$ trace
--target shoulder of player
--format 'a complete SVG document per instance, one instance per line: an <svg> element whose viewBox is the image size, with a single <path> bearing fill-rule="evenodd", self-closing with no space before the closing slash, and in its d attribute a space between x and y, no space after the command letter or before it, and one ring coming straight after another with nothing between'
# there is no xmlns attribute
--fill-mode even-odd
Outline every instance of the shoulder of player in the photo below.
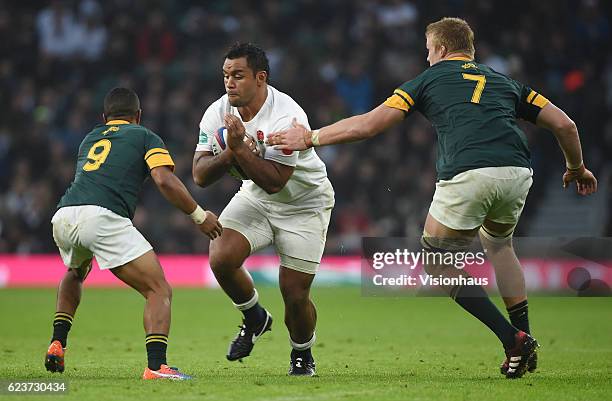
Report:
<svg viewBox="0 0 612 401"><path fill-rule="evenodd" d="M128 133L134 137L139 136L144 137L150 135L158 136L157 134L148 128L142 125L138 124L130 124L129 126L125 126L125 130L130 132Z"/></svg>
<svg viewBox="0 0 612 401"><path fill-rule="evenodd" d="M137 124L133 124L128 127L126 127L125 138L132 142L140 143L147 142L151 140L151 138L155 138L155 140L161 140L161 137L156 133L150 129L144 126Z"/></svg>
<svg viewBox="0 0 612 401"><path fill-rule="evenodd" d="M273 108L276 114L276 112L280 111L279 120L284 115L302 116L306 116L306 114L302 107L289 95L269 85L273 98Z"/></svg>
<svg viewBox="0 0 612 401"><path fill-rule="evenodd" d="M506 79L510 79L508 76L502 73L497 71L490 66L486 64L478 63L476 63L477 67L481 70L486 72L492 75L495 75Z"/></svg>
<svg viewBox="0 0 612 401"><path fill-rule="evenodd" d="M480 70L485 72L488 76L492 76L498 78L503 82L508 83L516 88L520 90L521 84L515 80L511 77L503 73L497 71L490 66L485 64L477 63Z"/></svg>

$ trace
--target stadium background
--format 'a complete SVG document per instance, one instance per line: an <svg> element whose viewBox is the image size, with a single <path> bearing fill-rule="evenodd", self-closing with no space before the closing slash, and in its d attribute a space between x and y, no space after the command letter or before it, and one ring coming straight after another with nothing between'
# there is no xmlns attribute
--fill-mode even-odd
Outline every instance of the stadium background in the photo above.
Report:
<svg viewBox="0 0 612 401"><path fill-rule="evenodd" d="M101 101L107 90L118 85L132 86L141 96L145 124L162 135L175 159L179 175L205 207L220 212L239 184L228 176L205 191L192 185L190 169L200 119L206 107L223 93L221 66L224 49L235 40L256 41L266 49L271 62L271 83L297 100L307 112L314 128L380 104L397 85L427 68L423 32L427 23L448 15L466 18L476 32L477 59L532 86L566 110L579 126L587 164L600 179L600 192L586 200L560 188L563 160L552 135L525 124L532 151L535 181L517 234L525 236L611 236L610 173L612 166L612 88L611 3L604 1L349 0L185 1L102 0L66 1L0 0L0 286L37 288L1 288L0 395L7 380L44 380L52 377L43 368L42 357L50 335L57 281L64 271L51 238L50 219L59 198L73 177L77 147L85 133L100 121ZM288 350L281 295L275 287L258 287L262 301L276 318L275 329L260 340L252 356L242 364L228 363L223 356L240 316L219 289L175 288L173 300L173 317L169 361L198 379L185 383L142 383L139 379L145 358L141 321L142 297L123 288L87 288L72 329L66 373L52 378L69 381L69 400L243 399L256 400L334 399L385 400L427 399L564 400L609 399L612 389L610 298L530 297L531 326L542 345L539 371L511 384L497 373L503 353L495 337L446 298L361 296L359 288L336 284L359 282L359 248L361 236L418 236L434 187L434 135L429 124L417 114L398 127L368 142L319 149L337 193L323 272L316 279L312 294L318 308L317 343L314 350L319 378L304 381L286 377ZM208 242L185 216L170 207L150 182L144 193L134 222L161 254L169 281L177 287L214 284L206 258ZM267 254L250 258L247 264L259 282L274 282L278 262ZM104 287L118 284L114 276L94 271L88 279Z"/></svg>
<svg viewBox="0 0 612 401"><path fill-rule="evenodd" d="M427 23L447 14L466 17L476 33L477 60L534 87L569 113L579 127L586 162L600 180L600 193L586 200L560 190L563 159L552 135L525 124L531 146L535 181L517 234L522 235L611 235L610 180L612 145L612 57L609 2L591 0L522 2L460 1L335 0L198 2L194 1L85 0L81 1L0 1L0 253L34 254L55 252L49 221L57 202L73 176L77 148L84 134L100 121L101 101L107 90L118 85L131 86L139 93L144 111L143 124L162 136L174 157L179 175L205 207L219 213L240 185L229 177L202 191L191 180L191 160L197 139L198 123L206 107L223 93L221 69L223 51L235 40L254 41L266 49L271 62L271 84L292 96L306 111L314 128L349 115L364 112L382 102L395 87L427 68L423 32ZM336 205L330 227L326 255L357 254L362 236L419 236L434 187L435 138L431 127L421 116L412 116L402 125L368 142L319 149L336 191ZM161 253L207 253L208 241L196 233L190 221L164 201L152 184L146 186L134 223Z"/></svg>

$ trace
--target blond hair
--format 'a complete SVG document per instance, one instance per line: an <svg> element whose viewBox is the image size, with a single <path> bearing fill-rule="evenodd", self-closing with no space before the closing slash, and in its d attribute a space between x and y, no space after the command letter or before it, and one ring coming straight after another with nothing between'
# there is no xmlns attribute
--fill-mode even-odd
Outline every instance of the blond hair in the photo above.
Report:
<svg viewBox="0 0 612 401"><path fill-rule="evenodd" d="M438 21L428 25L425 33L428 38L429 36L435 46L444 46L449 53L465 53L473 58L475 53L474 42L474 34L468 23L464 19L445 17Z"/></svg>

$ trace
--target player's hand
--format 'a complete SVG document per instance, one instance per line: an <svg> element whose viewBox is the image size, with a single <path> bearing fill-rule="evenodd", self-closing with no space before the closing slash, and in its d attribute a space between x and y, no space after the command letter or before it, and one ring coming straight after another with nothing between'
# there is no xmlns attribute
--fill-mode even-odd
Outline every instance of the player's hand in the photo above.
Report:
<svg viewBox="0 0 612 401"><path fill-rule="evenodd" d="M257 144L255 141L251 136L245 134L244 138L244 142L248 147L251 151L259 157L261 157L261 152L259 148L258 149Z"/></svg>
<svg viewBox="0 0 612 401"><path fill-rule="evenodd" d="M213 213L209 211L206 211L206 218L202 223L198 225L199 230L206 235L212 240L220 236L221 236L223 229L222 225L218 221L217 216Z"/></svg>
<svg viewBox="0 0 612 401"><path fill-rule="evenodd" d="M583 164L578 170L569 170L568 168L563 176L563 187L567 188L572 181L576 181L577 188L577 192L582 195L588 195L593 193L597 191L597 180L591 171L587 170Z"/></svg>
<svg viewBox="0 0 612 401"><path fill-rule="evenodd" d="M275 145L274 148L281 150L305 150L312 146L312 142L310 140L312 132L303 125L298 123L295 117L292 122L291 127L285 130L274 132L268 135L266 142L267 145ZM309 147L308 141L310 145Z"/></svg>
<svg viewBox="0 0 612 401"><path fill-rule="evenodd" d="M245 132L245 128L241 121L237 116L230 114L226 114L224 118L224 124L228 132L227 139L227 144L230 149L236 149L244 144Z"/></svg>

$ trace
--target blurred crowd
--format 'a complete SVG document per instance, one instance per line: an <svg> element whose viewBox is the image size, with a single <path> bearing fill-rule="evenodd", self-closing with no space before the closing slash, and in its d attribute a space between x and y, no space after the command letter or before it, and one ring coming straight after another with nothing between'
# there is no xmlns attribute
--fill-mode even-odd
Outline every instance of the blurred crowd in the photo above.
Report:
<svg viewBox="0 0 612 401"><path fill-rule="evenodd" d="M266 50L271 64L270 84L292 96L306 111L313 129L371 108L385 100L394 88L427 68L424 29L427 24L447 15L465 18L476 32L476 59L535 88L569 113L580 129L586 161L595 173L610 167L612 150L612 60L610 2L591 0L546 0L523 2L476 0L361 0L171 1L111 0L0 1L0 252L34 253L55 251L49 223L57 202L73 178L77 149L84 135L101 120L102 98L114 86L131 86L141 97L144 124L163 137L177 165L176 172L205 207L219 213L240 185L229 176L204 190L193 185L191 165L200 119L206 107L224 93L221 70L223 52L235 40L257 42ZM329 232L327 253L346 254L359 252L361 236L419 236L435 184L435 136L429 122L415 114L402 125L367 142L318 149L336 191L336 204ZM160 253L207 252L208 242L179 211L173 209L149 182L144 191L134 222ZM525 123L531 145L535 180L518 234L528 229L529 217L538 211L548 180L559 180L563 170L563 158L552 136Z"/></svg>

